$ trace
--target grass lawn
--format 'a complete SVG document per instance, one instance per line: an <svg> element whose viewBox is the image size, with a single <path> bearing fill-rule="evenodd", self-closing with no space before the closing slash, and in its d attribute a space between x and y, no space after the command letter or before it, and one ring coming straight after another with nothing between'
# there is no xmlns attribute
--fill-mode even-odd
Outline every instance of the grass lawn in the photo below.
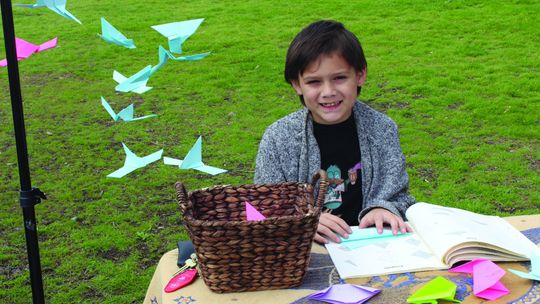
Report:
<svg viewBox="0 0 540 304"><path fill-rule="evenodd" d="M119 0L115 1L71 0L66 6L83 24L74 23L46 9L14 8L16 36L37 44L58 36L58 46L19 62L32 182L50 197L36 208L46 298L48 303L141 303L160 255L175 247L177 240L187 238L175 199L174 182L183 181L190 190L220 184L251 183L258 144L264 129L275 120L301 107L297 97L282 77L286 50L294 35L310 22L320 19L338 19L360 37L368 62L368 78L360 99L394 119L400 127L402 147L407 158L411 192L418 200L500 216L540 213L540 51L540 4L536 1L385 1L225 1ZM7 72L3 67L0 77L0 303L30 303L31 294L22 219L18 196L19 180ZM167 46L167 40L149 26L197 18L206 18L197 32L182 46L187 55L211 51L211 55L198 62L169 62L149 79L150 91L143 94L114 92L113 69L130 76L147 65L156 65L158 45ZM163 148L165 156L183 158L200 134L203 138L203 162L230 171L217 177L190 170L181 170L158 161L119 180L105 177L124 164L123 141L138 155L146 155ZM106 43L99 38L101 16L134 41L137 49L128 49ZM100 95L106 98L116 112L134 102L136 117L156 113L159 117L126 123L113 121L101 106ZM5 58L3 42L0 53Z"/></svg>

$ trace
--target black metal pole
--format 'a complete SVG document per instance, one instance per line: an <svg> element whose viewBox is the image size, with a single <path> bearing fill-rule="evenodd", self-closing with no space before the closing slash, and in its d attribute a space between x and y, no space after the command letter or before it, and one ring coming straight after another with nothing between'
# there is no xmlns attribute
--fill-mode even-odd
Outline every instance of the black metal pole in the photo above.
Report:
<svg viewBox="0 0 540 304"><path fill-rule="evenodd" d="M28 258L32 291L33 303L44 303L44 295L39 251L37 229L34 205L40 202L40 198L45 198L42 192L31 187L31 183L27 149L25 126L17 58L15 40L15 36L11 0L1 0L1 8L6 55L8 63L8 70L11 100L15 135L17 152L19 173L21 189L20 194L20 204L23 211L24 224Z"/></svg>

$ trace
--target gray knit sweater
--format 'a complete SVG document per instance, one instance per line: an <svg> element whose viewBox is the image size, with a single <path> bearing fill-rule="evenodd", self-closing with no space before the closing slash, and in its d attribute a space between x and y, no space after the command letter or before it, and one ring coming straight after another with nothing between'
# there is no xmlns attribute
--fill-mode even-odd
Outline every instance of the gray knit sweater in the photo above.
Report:
<svg viewBox="0 0 540 304"><path fill-rule="evenodd" d="M363 200L359 220L370 210L377 207L382 207L405 219L405 212L408 207L415 203L415 199L408 195L408 176L405 169L405 159L401 150L397 126L390 118L361 102L356 102L353 108L353 113L357 126L358 139L360 144L362 169L362 188ZM268 127L261 140L256 160L255 183L274 183L290 181L305 182L310 182L314 174L318 172L321 163L319 147L313 133L313 126L311 114L307 109L303 108L280 119Z"/></svg>

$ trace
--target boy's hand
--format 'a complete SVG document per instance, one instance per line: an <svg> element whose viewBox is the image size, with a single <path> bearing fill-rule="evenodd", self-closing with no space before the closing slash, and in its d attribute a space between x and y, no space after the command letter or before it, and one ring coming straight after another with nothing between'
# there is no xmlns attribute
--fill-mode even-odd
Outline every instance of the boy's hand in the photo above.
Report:
<svg viewBox="0 0 540 304"><path fill-rule="evenodd" d="M322 213L320 217L319 222L314 240L318 243L325 244L329 242L328 239L329 239L337 243L341 243L340 236L347 238L352 232L350 228L344 220L337 216L329 213Z"/></svg>
<svg viewBox="0 0 540 304"><path fill-rule="evenodd" d="M366 228L375 225L379 234L382 233L384 224L387 224L391 226L391 229L394 235L397 235L398 231L402 232L400 233L412 232L412 229L398 216L384 208L374 208L367 213L361 220L359 224L359 228Z"/></svg>

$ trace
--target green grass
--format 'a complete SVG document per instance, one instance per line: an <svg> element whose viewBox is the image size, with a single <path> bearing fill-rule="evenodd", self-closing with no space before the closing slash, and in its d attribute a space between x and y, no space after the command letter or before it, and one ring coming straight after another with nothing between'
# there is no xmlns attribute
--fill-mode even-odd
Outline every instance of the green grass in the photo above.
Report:
<svg viewBox="0 0 540 304"><path fill-rule="evenodd" d="M220 184L251 183L258 143L265 128L273 121L301 107L292 89L282 80L283 63L288 44L301 28L318 19L338 19L361 38L368 61L368 79L360 98L393 118L400 127L402 147L407 158L411 192L418 200L502 216L538 213L540 208L540 96L540 54L538 50L540 7L537 1L415 1L410 5L399 1L188 1L68 1L68 9L83 22L82 26L61 17L44 8L32 10L14 7L16 36L37 44L58 36L58 47L35 55L19 63L33 185L48 193L49 199L36 207L45 290L47 303L140 303L161 254L175 247L178 239L187 238L175 200L173 182L183 181L190 190ZM0 235L0 303L28 303L31 295L21 212L18 202L19 179L6 68L0 75ZM157 64L157 45L166 45L166 39L149 27L153 25L197 18L206 18L200 29L183 45L186 55L209 51L213 54L199 62L169 62L148 81L154 89L142 95L115 93L112 73L114 69L128 76L149 64ZM123 164L124 156L120 142L124 142L136 153L143 156L164 147L166 156L182 158L200 134L203 138L203 159L207 164L228 169L228 173L213 177L197 171L183 171L156 162L121 179L110 179L105 176ZM100 105L100 96L104 96L116 111L134 102L137 115L160 114L157 118L128 123L114 123ZM99 40L101 15L136 43L138 49L128 50Z"/></svg>

